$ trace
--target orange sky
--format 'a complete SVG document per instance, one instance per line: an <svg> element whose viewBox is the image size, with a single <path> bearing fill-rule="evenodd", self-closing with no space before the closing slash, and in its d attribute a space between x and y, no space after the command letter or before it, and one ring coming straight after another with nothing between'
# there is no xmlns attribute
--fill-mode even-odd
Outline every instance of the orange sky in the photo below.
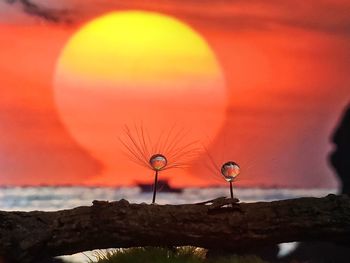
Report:
<svg viewBox="0 0 350 263"><path fill-rule="evenodd" d="M208 41L223 68L227 84L227 95L229 102L225 125L209 150L217 157L234 158L242 165L242 185L282 185L315 187L336 185L336 180L326 161L330 148L329 137L345 105L349 102L350 78L348 71L350 64L350 19L344 11L349 7L347 1L320 1L316 7L309 1L271 1L263 5L259 1L243 2L220 1L213 6L207 2L189 1L184 4L180 1L153 2L139 1L130 1L129 6L116 6L102 0L97 6L94 1L76 1L62 1L49 8L43 4L46 17L54 17L57 21L53 22L37 16L27 14L17 2L12 5L1 3L0 22L0 83L1 87L0 106L0 184L82 184L90 182L105 169L104 163L78 144L69 133L60 119L54 100L52 83L56 61L64 45L81 24L94 17L117 8L133 8L160 11L174 15L190 25ZM202 185L220 182L212 179L202 164L207 160L203 155L191 169L194 179L182 177L172 181L178 185ZM118 185L120 181L108 178L105 184ZM176 171L169 171L168 177L176 178ZM63 13L54 9L69 10ZM129 181L137 179L130 175Z"/></svg>

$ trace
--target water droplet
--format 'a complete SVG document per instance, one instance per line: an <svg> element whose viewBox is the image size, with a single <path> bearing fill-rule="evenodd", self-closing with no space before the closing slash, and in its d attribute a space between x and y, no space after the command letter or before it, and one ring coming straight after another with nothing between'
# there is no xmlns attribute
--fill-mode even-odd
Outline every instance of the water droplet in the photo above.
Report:
<svg viewBox="0 0 350 263"><path fill-rule="evenodd" d="M165 156L161 154L156 154L152 156L149 161L150 164L153 169L153 170L158 171L162 170L167 164L167 160Z"/></svg>
<svg viewBox="0 0 350 263"><path fill-rule="evenodd" d="M233 181L235 177L237 177L240 173L240 168L238 164L232 161L231 161L224 163L221 168L221 172L224 178L227 182L229 182Z"/></svg>

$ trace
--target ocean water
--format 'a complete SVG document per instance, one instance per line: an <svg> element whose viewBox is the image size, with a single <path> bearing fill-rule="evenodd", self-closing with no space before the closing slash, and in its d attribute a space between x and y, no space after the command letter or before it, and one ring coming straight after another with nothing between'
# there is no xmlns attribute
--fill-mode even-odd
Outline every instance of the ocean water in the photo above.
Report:
<svg viewBox="0 0 350 263"><path fill-rule="evenodd" d="M114 201L122 199L126 199L130 202L134 203L151 202L152 197L152 193L144 193L137 187L123 188L101 187L0 187L0 210L11 211L31 211L35 210L50 211L73 208L79 206L90 206L93 200L103 200ZM309 196L316 197L321 197L331 193L336 193L338 189L284 189L278 188L274 189L258 188L238 188L234 190L234 195L243 202L270 201ZM214 188L185 188L182 193L157 193L157 198L156 202L159 204L176 204L200 202L213 199L222 196L229 196L229 187L216 187ZM66 260L70 262L82 263L89 262L89 258L94 259L94 251L87 252L63 257ZM280 254L285 254L295 246L295 244L286 244L280 246Z"/></svg>

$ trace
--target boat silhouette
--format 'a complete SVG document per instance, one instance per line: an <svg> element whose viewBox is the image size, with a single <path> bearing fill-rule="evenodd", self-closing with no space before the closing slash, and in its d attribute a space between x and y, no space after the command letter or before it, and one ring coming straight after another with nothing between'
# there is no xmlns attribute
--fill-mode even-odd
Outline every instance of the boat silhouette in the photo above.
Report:
<svg viewBox="0 0 350 263"><path fill-rule="evenodd" d="M184 190L181 188L176 188L171 186L167 180L158 180L157 186L158 184L157 191L172 193L180 193ZM141 192L152 192L153 190L153 183L139 183L135 184L141 189Z"/></svg>

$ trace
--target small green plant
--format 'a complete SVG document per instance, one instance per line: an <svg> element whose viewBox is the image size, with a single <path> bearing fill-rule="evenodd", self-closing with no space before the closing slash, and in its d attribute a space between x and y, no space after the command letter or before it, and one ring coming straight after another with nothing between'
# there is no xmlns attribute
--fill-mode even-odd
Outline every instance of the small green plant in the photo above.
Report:
<svg viewBox="0 0 350 263"><path fill-rule="evenodd" d="M96 254L96 261L92 261L90 262L105 263L268 263L253 255L241 256L234 255L228 256L222 256L214 258L206 259L206 250L199 248L186 246L186 247L171 248L147 247L124 249L109 250L104 253L100 252Z"/></svg>
<svg viewBox="0 0 350 263"><path fill-rule="evenodd" d="M105 253L100 253L96 255L98 263L200 263L204 261L198 251L197 253L195 248L191 248L171 249L155 247L144 247L140 248L120 249L113 251L109 251Z"/></svg>

